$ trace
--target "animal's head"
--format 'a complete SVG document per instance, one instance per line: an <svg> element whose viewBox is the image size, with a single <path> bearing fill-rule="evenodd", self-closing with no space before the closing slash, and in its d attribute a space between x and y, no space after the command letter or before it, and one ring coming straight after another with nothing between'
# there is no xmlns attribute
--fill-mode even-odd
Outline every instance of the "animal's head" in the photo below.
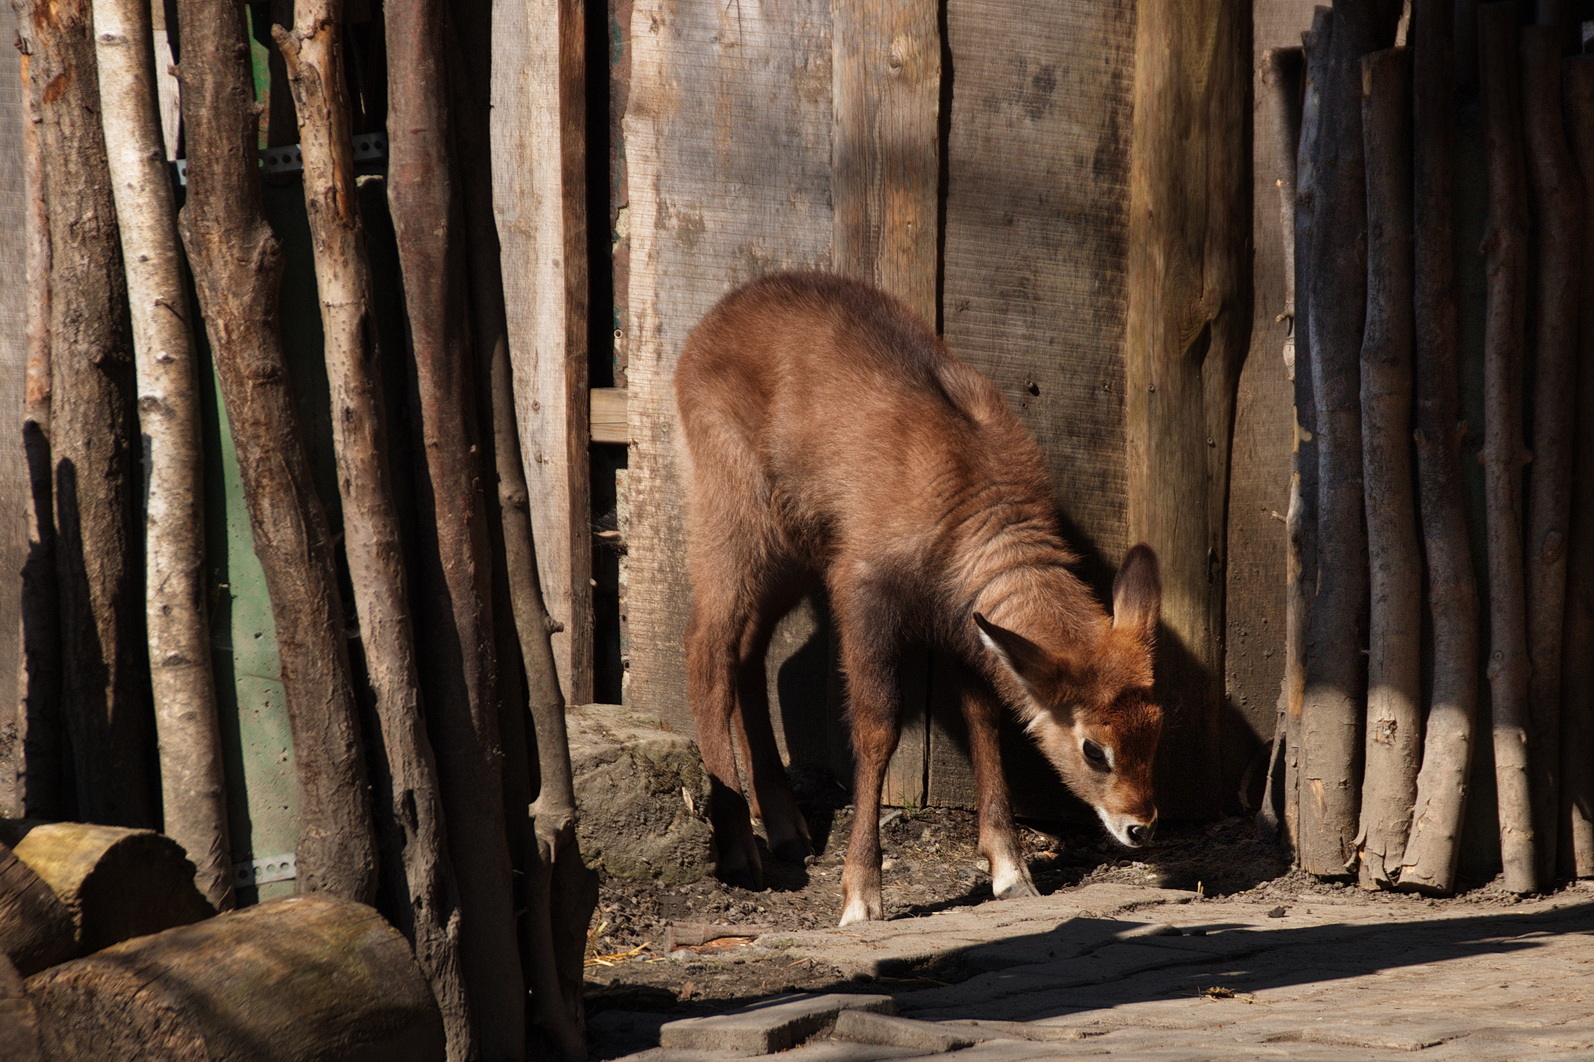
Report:
<svg viewBox="0 0 1594 1062"><path fill-rule="evenodd" d="M1152 774L1164 716L1152 692L1153 638L1160 614L1161 587L1155 553L1143 543L1130 551L1114 585L1112 618L1097 625L1096 636L1059 648L1046 648L975 613L981 640L1004 667L1011 682L1002 683L1026 723L1026 729L1072 791L1094 808L1109 831L1121 843L1133 847L1150 841L1157 819Z"/></svg>

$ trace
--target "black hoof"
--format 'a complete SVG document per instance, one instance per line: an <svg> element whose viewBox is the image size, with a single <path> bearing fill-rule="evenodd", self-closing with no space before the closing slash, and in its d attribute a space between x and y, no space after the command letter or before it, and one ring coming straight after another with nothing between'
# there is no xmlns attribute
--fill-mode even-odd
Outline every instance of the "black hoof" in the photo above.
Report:
<svg viewBox="0 0 1594 1062"><path fill-rule="evenodd" d="M810 865L814 862L815 856L809 843L805 840L798 838L782 842L773 848L771 853L774 859L780 862L797 865Z"/></svg>

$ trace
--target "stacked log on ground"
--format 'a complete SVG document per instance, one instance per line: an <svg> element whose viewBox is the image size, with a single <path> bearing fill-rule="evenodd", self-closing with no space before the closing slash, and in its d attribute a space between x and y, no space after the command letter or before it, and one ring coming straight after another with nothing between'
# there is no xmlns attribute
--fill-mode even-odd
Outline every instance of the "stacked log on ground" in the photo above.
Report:
<svg viewBox="0 0 1594 1062"><path fill-rule="evenodd" d="M36 823L19 820L0 820L0 844L9 845L18 860L41 879L70 914L73 954L88 953L129 938L199 921L215 913L195 884L193 865L177 842L152 831L76 823Z"/></svg>
<svg viewBox="0 0 1594 1062"><path fill-rule="evenodd" d="M73 914L44 881L5 844L0 843L0 959L7 959L25 976L77 955ZM3 1011L4 990L0 985L0 1015ZM0 1017L0 1028L4 1028L4 1020Z"/></svg>
<svg viewBox="0 0 1594 1062"><path fill-rule="evenodd" d="M3 1046L6 1062L44 1062L45 1056L40 1041L37 1013L30 999L26 996L22 976L4 953L0 950L0 1030L4 1035Z"/></svg>
<svg viewBox="0 0 1594 1062"><path fill-rule="evenodd" d="M124 942L36 974L26 982L26 992L37 1012L45 1052L55 1062L104 1059L313 1062L431 1062L444 1058L444 1034L438 1009L404 938L368 906L322 896L304 896L277 901Z"/></svg>

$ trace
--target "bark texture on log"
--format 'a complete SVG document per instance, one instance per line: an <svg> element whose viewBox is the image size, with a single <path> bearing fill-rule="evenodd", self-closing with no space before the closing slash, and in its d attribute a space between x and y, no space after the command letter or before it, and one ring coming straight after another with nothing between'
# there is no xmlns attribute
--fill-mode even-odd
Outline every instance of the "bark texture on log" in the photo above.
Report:
<svg viewBox="0 0 1594 1062"><path fill-rule="evenodd" d="M1454 248L1454 104L1453 5L1439 0L1415 0L1411 33L1413 54L1414 294L1418 480L1428 580L1429 613L1433 632L1433 679L1412 825L1399 873L1401 888L1437 895L1454 889L1471 763L1479 689L1479 603L1464 501L1460 451L1462 432Z"/></svg>
<svg viewBox="0 0 1594 1062"><path fill-rule="evenodd" d="M1584 240L1582 249L1581 308L1578 364L1576 441L1572 542L1566 606L1563 696L1566 704L1561 747L1563 778L1560 827L1563 835L1563 869L1579 877L1594 877L1594 241ZM1594 55L1567 59L1563 64L1567 125L1582 184L1585 224L1594 227L1594 171Z"/></svg>
<svg viewBox="0 0 1594 1062"><path fill-rule="evenodd" d="M0 951L0 1030L5 1034L5 1062L47 1062L40 1039L37 1012L26 995L22 976L4 953Z"/></svg>
<svg viewBox="0 0 1594 1062"><path fill-rule="evenodd" d="M503 796L503 754L488 581L491 572L478 448L473 445L478 427L468 333L461 203L457 199L444 46L445 8L435 0L393 0L386 9L390 147L388 199L398 245L418 399L421 469L418 485L422 606L427 624L420 630L424 688L462 910L461 959L478 1045L485 1058L506 1059L523 1057L525 984L517 947Z"/></svg>
<svg viewBox="0 0 1594 1062"><path fill-rule="evenodd" d="M116 216L108 174L88 0L47 3L17 3L31 82L39 103L38 143L42 159L72 161L44 167L43 191L50 222L50 433L62 660L61 711L76 781L75 814L89 820L133 826L155 825L152 725L138 558L136 438L133 353Z"/></svg>
<svg viewBox="0 0 1594 1062"><path fill-rule="evenodd" d="M382 872L396 908L385 913L410 941L442 1014L451 1059L473 1058L475 1047L459 959L460 911L446 840L435 760L424 717L400 521L394 504L376 323L373 319L371 271L355 182L351 120L343 60L344 4L339 0L311 0L299 3L294 30L274 29L296 105L304 167L305 204L314 245L345 543L367 677L373 694L384 763L371 766L377 789L388 798L377 814L384 858Z"/></svg>
<svg viewBox="0 0 1594 1062"><path fill-rule="evenodd" d="M1571 504L1574 408L1583 227L1581 183L1569 151L1563 123L1560 62L1564 32L1556 25L1538 25L1521 30L1522 111L1532 222L1534 292L1532 431L1527 518L1527 618L1530 661L1529 698L1532 748L1534 823L1540 881L1548 881L1555 873L1557 853L1562 699L1562 659L1567 560L1566 550Z"/></svg>
<svg viewBox="0 0 1594 1062"><path fill-rule="evenodd" d="M1157 686L1162 703L1184 714L1195 733L1188 739L1210 773L1200 792L1213 802L1221 775L1222 747L1219 715L1223 702L1228 476L1238 375L1249 344L1251 33L1249 12L1234 4L1152 1L1140 4L1137 23L1128 229L1126 377L1128 540L1149 543L1158 554L1165 591L1162 620L1170 635L1159 640Z"/></svg>
<svg viewBox="0 0 1594 1062"><path fill-rule="evenodd" d="M185 848L197 868L199 888L218 909L230 909L234 902L221 743L206 602L198 382L184 264L177 227L175 198L165 156L156 90L151 11L147 0L93 0L95 43L109 168L121 235L134 342L139 424L144 443L144 598L150 670L159 750L164 832Z"/></svg>
<svg viewBox="0 0 1594 1062"><path fill-rule="evenodd" d="M445 1056L440 1014L403 937L369 907L324 896L300 896L265 904L124 943L36 974L25 987L39 1013L46 1052L56 1062L98 1059L223 1060L292 1059L296 1062L435 1062Z"/></svg>
<svg viewBox="0 0 1594 1062"><path fill-rule="evenodd" d="M1485 341L1485 437L1483 456L1486 480L1490 618L1489 671L1502 858L1507 889L1520 893L1534 892L1538 885L1530 789L1528 734L1529 666L1521 516L1522 468L1526 462L1521 413L1529 224L1518 74L1516 10L1513 3L1490 3L1479 6L1478 48L1489 200L1484 246L1487 274Z"/></svg>
<svg viewBox="0 0 1594 1062"><path fill-rule="evenodd" d="M1364 674L1362 653L1368 584L1363 498L1359 365L1366 297L1366 187L1361 125L1360 60L1363 55L1392 46L1401 5L1397 0L1369 0L1335 5L1328 61L1323 75L1315 163L1314 239L1310 250L1308 307L1319 463L1318 578L1307 641L1307 678L1302 713L1302 768L1299 864L1307 871L1325 877L1343 877L1354 867Z"/></svg>
<svg viewBox="0 0 1594 1062"><path fill-rule="evenodd" d="M0 843L9 845L17 857L43 880L70 911L74 922L74 940L79 952L94 952L115 942L204 919L215 912L196 888L192 863L177 843L153 831L75 823L36 823L25 820L0 820Z"/></svg>
<svg viewBox="0 0 1594 1062"><path fill-rule="evenodd" d="M22 572L21 601L23 666L19 679L22 755L19 782L21 814L45 818L64 818L63 739L60 706L61 675L59 610L52 466L49 438L51 396L50 311L50 227L44 187L39 134L41 103L30 74L31 58L24 48L21 65L25 84L24 164L29 208L27 255L27 352L22 439L28 471L27 556Z"/></svg>
<svg viewBox="0 0 1594 1062"><path fill-rule="evenodd" d="M1297 409L1294 425L1289 503L1286 515L1286 609L1285 662L1266 783L1257 821L1260 830L1269 838L1281 837L1287 846L1294 847L1296 793L1290 787L1295 778L1288 756L1299 740L1291 728L1298 721L1304 642L1305 601L1303 571L1304 520L1309 516L1303 507L1301 426ZM1295 254L1297 207L1297 172L1306 72L1303 48L1274 48L1265 53L1262 83L1273 98L1271 106L1275 121L1267 133L1277 169L1285 274L1285 312L1291 320L1283 356L1293 385L1298 373L1307 371L1299 350L1300 319L1297 312Z"/></svg>
<svg viewBox="0 0 1594 1062"><path fill-rule="evenodd" d="M77 955L75 922L72 913L43 879L4 843L0 841L0 958L7 957L24 976ZM0 1020L0 1029L6 1028Z"/></svg>
<svg viewBox="0 0 1594 1062"><path fill-rule="evenodd" d="M1409 59L1405 49L1389 49L1362 58L1362 130L1366 161L1368 218L1367 307L1360 365L1365 498L1370 582L1369 642L1364 780L1361 795L1359 875L1363 888L1392 888L1409 833L1422 747L1421 680L1421 623L1422 571L1410 454L1413 326L1412 191Z"/></svg>
<svg viewBox="0 0 1594 1062"><path fill-rule="evenodd" d="M315 491L291 391L278 326L278 292L283 263L280 245L263 216L249 58L242 7L180 0L182 106L188 158L188 197L180 219L232 433L253 534L272 605L300 791L299 879L305 889L365 901L375 896L376 862L370 804L346 643L344 610L336 579L326 517Z"/></svg>

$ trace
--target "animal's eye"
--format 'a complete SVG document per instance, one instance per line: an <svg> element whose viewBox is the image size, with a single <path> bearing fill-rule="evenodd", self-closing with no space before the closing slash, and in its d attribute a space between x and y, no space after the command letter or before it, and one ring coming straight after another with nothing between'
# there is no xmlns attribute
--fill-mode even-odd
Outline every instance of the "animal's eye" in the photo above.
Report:
<svg viewBox="0 0 1594 1062"><path fill-rule="evenodd" d="M1082 745L1082 750L1085 757L1092 765L1102 768L1108 767L1107 755L1100 745L1090 740L1085 740Z"/></svg>

